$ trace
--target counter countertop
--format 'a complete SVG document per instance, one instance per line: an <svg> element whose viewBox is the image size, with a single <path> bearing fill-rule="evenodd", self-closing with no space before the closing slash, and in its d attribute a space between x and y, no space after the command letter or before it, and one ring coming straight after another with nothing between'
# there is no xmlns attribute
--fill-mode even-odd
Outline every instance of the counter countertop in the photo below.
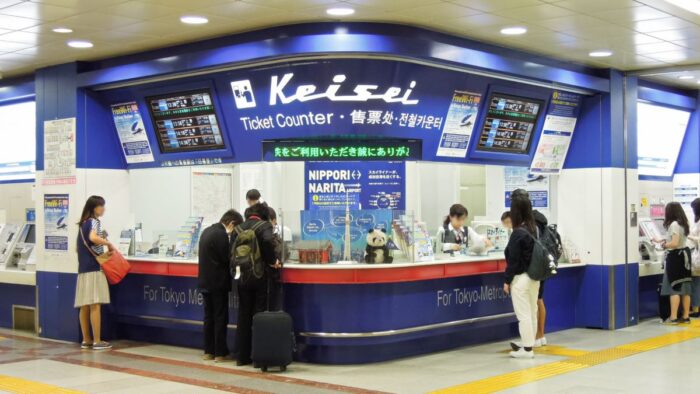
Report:
<svg viewBox="0 0 700 394"><path fill-rule="evenodd" d="M0 272L0 283L11 284L23 285L36 286L36 273L33 271L9 270L2 269Z"/></svg>

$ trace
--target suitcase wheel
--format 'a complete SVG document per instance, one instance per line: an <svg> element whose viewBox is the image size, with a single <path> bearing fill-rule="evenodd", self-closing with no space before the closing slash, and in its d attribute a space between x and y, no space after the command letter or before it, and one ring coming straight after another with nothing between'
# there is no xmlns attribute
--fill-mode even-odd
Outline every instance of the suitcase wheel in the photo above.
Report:
<svg viewBox="0 0 700 394"><path fill-rule="evenodd" d="M261 370L262 372L266 372L268 371L268 367L266 366L261 366Z"/></svg>

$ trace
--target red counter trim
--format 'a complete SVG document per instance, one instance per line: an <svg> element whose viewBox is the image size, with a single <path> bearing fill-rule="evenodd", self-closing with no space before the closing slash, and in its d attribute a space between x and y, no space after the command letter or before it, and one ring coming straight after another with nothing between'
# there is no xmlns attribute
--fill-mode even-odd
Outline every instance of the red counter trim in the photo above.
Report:
<svg viewBox="0 0 700 394"><path fill-rule="evenodd" d="M301 268L285 269L282 274L284 283L331 284L342 284L385 283L415 281L474 275L503 272L506 264L504 260L494 260L492 261L424 265L412 267L406 267L371 269L351 268L334 270L330 269L309 269Z"/></svg>
<svg viewBox="0 0 700 394"><path fill-rule="evenodd" d="M192 277L198 277L198 264L183 264L179 263L157 262L147 261L129 260L131 267L130 273L169 276Z"/></svg>
<svg viewBox="0 0 700 394"><path fill-rule="evenodd" d="M424 265L412 267L389 267L373 269L352 268L334 269L317 269L298 267L283 270L283 281L287 283L336 284L388 283L414 281L503 272L507 263L503 260L494 260L490 261ZM130 273L168 276L191 277L198 277L198 265L177 263L130 260L132 268Z"/></svg>

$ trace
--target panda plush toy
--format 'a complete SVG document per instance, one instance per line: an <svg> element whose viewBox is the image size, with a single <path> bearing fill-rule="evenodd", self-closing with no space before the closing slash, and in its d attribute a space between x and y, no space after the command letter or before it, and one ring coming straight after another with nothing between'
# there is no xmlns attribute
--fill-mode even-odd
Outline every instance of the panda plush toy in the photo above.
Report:
<svg viewBox="0 0 700 394"><path fill-rule="evenodd" d="M388 238L385 230L374 229L370 229L367 235L366 242L367 240L366 252L365 259L366 263L392 263L393 258L390 254L389 246L387 246Z"/></svg>

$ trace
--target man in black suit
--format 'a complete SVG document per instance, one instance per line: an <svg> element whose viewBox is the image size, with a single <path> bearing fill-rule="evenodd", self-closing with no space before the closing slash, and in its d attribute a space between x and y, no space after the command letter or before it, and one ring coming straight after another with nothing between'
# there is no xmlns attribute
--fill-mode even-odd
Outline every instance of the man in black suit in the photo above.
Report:
<svg viewBox="0 0 700 394"><path fill-rule="evenodd" d="M218 363L231 359L227 341L227 327L229 318L228 309L229 294L232 288L232 280L230 272L230 235L235 227L243 222L242 216L236 211L232 209L224 214L218 223L211 225L202 232L199 243L199 263L198 286L202 291L204 303L204 360L213 360Z"/></svg>

